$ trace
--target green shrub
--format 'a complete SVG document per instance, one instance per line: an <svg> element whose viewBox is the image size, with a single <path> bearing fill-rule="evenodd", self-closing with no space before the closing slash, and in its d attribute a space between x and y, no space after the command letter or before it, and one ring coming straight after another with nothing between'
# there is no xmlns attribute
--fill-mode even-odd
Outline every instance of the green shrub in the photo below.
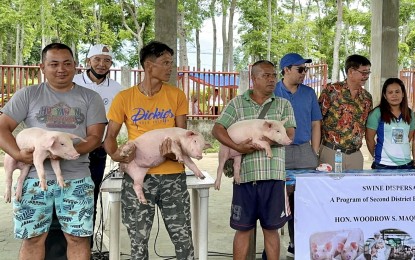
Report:
<svg viewBox="0 0 415 260"><path fill-rule="evenodd" d="M205 150L204 151L204 152L209 153L217 153L219 150L220 145L219 141L215 140L211 143L211 145L212 147Z"/></svg>

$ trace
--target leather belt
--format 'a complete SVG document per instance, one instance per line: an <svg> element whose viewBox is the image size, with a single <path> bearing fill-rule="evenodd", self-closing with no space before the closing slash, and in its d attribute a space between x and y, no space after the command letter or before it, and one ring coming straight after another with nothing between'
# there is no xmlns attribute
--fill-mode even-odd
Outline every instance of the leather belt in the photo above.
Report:
<svg viewBox="0 0 415 260"><path fill-rule="evenodd" d="M323 141L322 144L323 145L331 149L335 150L340 149L342 153L348 154L348 155L356 152L359 151L359 148L355 149L345 149L338 146L334 144L330 143L326 141Z"/></svg>

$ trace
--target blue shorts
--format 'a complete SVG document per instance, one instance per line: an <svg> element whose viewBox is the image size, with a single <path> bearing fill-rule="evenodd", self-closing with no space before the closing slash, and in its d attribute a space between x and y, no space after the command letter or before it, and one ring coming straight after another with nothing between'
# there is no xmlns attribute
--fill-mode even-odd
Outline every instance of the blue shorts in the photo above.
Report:
<svg viewBox="0 0 415 260"><path fill-rule="evenodd" d="M14 216L14 228L15 238L22 239L26 239L38 236L49 231L52 220L53 207L55 206L57 215L63 232L79 237L91 236L93 233L94 189L94 184L90 176L81 179L65 180L66 186L63 190L55 180L47 180L47 191L42 191L39 185L39 179L35 178L26 178L23 185L23 193L20 201L13 200Z"/></svg>
<svg viewBox="0 0 415 260"><path fill-rule="evenodd" d="M260 181L237 184L233 184L233 195L231 208L230 227L236 230L245 231L253 229L256 225L257 219L259 219L262 229L273 230L281 228L287 221L291 219L291 215L288 203L284 181L274 180L268 180L266 181Z"/></svg>

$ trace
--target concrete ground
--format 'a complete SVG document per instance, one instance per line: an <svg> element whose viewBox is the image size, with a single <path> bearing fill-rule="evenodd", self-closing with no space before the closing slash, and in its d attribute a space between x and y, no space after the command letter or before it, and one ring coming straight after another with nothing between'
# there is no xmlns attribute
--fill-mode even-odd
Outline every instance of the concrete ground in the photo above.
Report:
<svg viewBox="0 0 415 260"><path fill-rule="evenodd" d="M234 232L229 226L229 220L231 196L231 179L223 176L220 192L210 188L209 205L209 234L209 244L208 242L209 259L215 260L224 259L231 259L232 251L232 244ZM22 241L14 239L13 234L12 209L12 205L4 202L4 199L0 199L0 217L1 221L0 230L0 259L5 260L13 260L18 259L18 252ZM150 259L171 259L170 257L174 256L174 250L167 233L161 218L156 216L154 222L149 247ZM216 176L216 170L218 159L216 154L206 154L202 160L195 162L200 169L208 172L214 179ZM121 259L127 259L130 252L129 239L125 228L121 224ZM289 239L287 230L285 226L284 235L281 235L281 260L293 259L286 256L286 251ZM263 239L261 231L259 227L256 245L257 259L261 259L261 253L263 249ZM0 158L0 191L5 191L5 177L2 158ZM365 169L370 169L371 160L366 147L361 147L365 157ZM17 173L14 173L14 180L17 180ZM104 194L103 198L105 204L106 195ZM108 227L106 227L104 233L108 232ZM106 168L110 171L110 165ZM104 235L104 244L106 240ZM104 245L103 250L106 250Z"/></svg>

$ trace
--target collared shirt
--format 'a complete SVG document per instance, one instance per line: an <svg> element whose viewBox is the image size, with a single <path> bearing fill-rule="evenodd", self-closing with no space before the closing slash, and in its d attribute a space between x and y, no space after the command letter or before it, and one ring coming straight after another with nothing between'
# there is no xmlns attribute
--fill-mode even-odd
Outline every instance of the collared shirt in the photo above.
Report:
<svg viewBox="0 0 415 260"><path fill-rule="evenodd" d="M74 76L73 82L83 87L93 90L99 94L104 102L106 113L108 113L109 109L114 98L117 93L124 89L123 88L118 82L117 82L107 77L99 84L97 84L90 79L87 73L87 71L86 71L81 74L78 74Z"/></svg>
<svg viewBox="0 0 415 260"><path fill-rule="evenodd" d="M274 93L277 96L287 99L291 104L293 108L297 127L295 132L295 136L294 140L292 144L298 145L311 142L312 134L312 122L321 120L322 116L315 92L312 88L303 84L299 84L296 92L292 93L287 89L282 80L277 83Z"/></svg>
<svg viewBox="0 0 415 260"><path fill-rule="evenodd" d="M411 120L409 124L403 121L401 116L398 118L388 123L382 120L380 107L377 107L369 114L366 125L368 129L376 130L376 135L375 158L375 162L381 164L391 166L398 166L407 164L411 162L411 147L409 139L409 133L415 130L415 122L413 113L411 110Z"/></svg>
<svg viewBox="0 0 415 260"><path fill-rule="evenodd" d="M362 87L358 92L354 98L352 98L349 86L348 86L346 81L328 85L321 93L319 99L320 108L323 116L322 125L322 140L336 145L343 149L360 149L365 131L365 125L368 115L372 108L372 95Z"/></svg>
<svg viewBox="0 0 415 260"><path fill-rule="evenodd" d="M257 104L250 96L253 90L247 90L247 91L231 100L217 120L216 122L222 125L227 129L233 124L242 120L257 119L265 104L269 102L273 102L264 118L264 119L277 120L281 121L286 118L289 120L283 125L287 128L296 127L294 112L291 105L288 100L273 95L261 105ZM258 151L244 155L241 165L241 183L263 180L285 180L285 151L284 147L280 147L272 146L273 158L267 158L265 151Z"/></svg>

